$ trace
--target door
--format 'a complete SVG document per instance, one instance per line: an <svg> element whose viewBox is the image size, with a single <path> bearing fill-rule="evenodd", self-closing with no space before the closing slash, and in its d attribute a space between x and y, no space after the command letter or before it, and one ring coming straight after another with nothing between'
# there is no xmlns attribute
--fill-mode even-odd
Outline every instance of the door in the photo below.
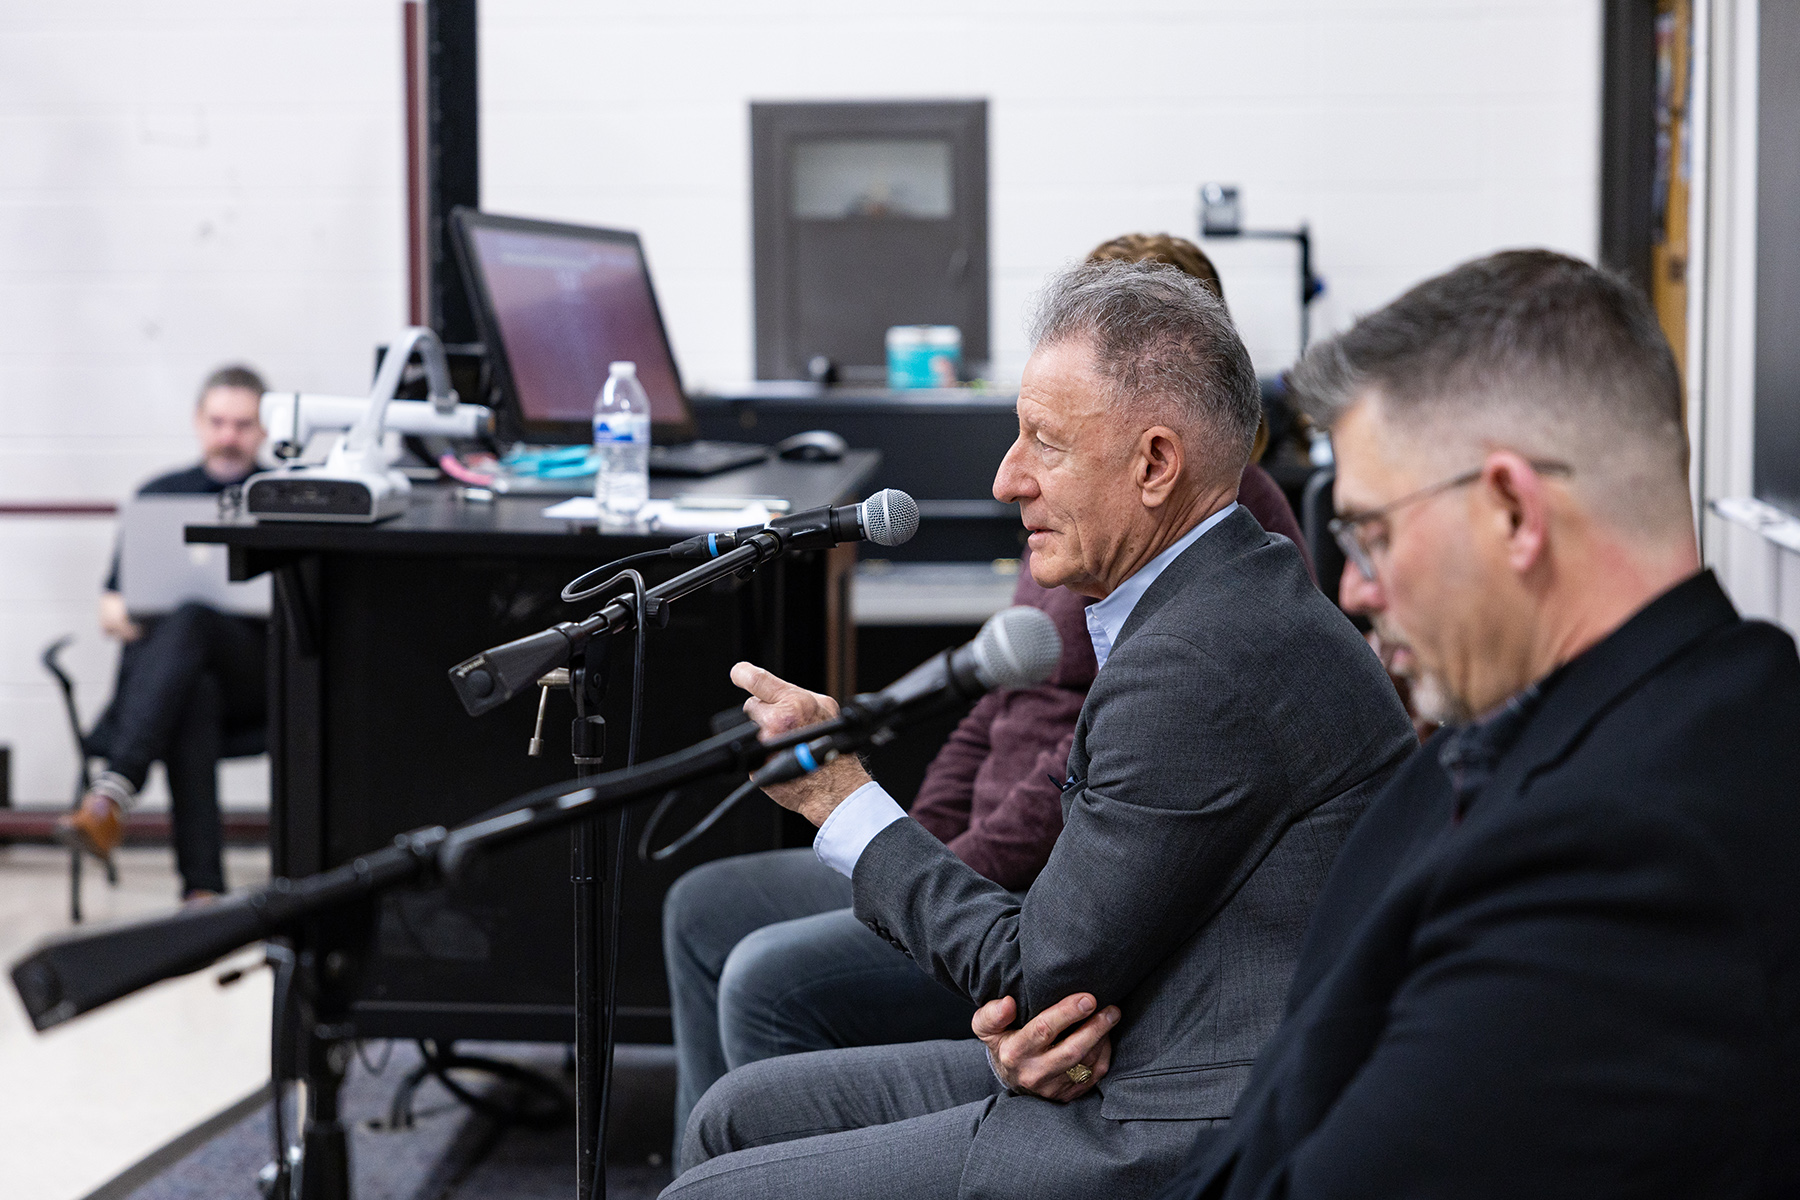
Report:
<svg viewBox="0 0 1800 1200"><path fill-rule="evenodd" d="M967 102L765 103L752 104L757 374L760 379L806 378L810 361L820 354L833 361L845 381L870 382L885 379L885 332L891 325L955 325L961 330L964 364L985 363L988 353L986 101Z"/></svg>

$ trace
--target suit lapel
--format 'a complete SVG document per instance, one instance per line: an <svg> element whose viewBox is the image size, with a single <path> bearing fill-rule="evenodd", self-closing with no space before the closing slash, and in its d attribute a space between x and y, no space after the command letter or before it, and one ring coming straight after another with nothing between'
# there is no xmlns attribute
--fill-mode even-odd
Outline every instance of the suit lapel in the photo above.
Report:
<svg viewBox="0 0 1800 1200"><path fill-rule="evenodd" d="M1172 599L1225 564L1267 542L1267 534L1242 504L1211 530L1202 535L1162 572L1135 605L1112 649L1112 654L1145 622ZM1092 691L1079 716L1068 762L1069 778L1078 784L1085 780L1089 757L1085 745L1093 696ZM1065 819L1078 787L1063 788L1062 803Z"/></svg>

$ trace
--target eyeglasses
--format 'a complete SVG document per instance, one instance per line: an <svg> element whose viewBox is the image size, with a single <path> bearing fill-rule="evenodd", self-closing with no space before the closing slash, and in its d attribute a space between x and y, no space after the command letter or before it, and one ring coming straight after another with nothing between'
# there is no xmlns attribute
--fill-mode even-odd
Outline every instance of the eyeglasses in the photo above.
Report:
<svg viewBox="0 0 1800 1200"><path fill-rule="evenodd" d="M1481 478L1485 467L1477 467L1454 477L1407 494L1377 509L1352 516L1332 518L1327 527L1346 559L1355 566L1364 579L1372 583L1377 577L1373 555L1387 544L1386 530L1375 536L1365 532L1400 509L1456 488L1469 485ZM1567 476L1573 474L1573 468L1567 464L1550 460L1526 460L1539 474Z"/></svg>

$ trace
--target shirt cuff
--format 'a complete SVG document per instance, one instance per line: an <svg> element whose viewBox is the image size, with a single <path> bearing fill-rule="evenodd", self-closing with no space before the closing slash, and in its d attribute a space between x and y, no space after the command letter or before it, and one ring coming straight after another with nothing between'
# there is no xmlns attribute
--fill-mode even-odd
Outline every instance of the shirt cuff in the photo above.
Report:
<svg viewBox="0 0 1800 1200"><path fill-rule="evenodd" d="M887 826L905 816L904 811L878 783L872 781L857 788L836 807L821 826L813 844L816 856L826 865L848 878L852 876L856 863L869 843Z"/></svg>

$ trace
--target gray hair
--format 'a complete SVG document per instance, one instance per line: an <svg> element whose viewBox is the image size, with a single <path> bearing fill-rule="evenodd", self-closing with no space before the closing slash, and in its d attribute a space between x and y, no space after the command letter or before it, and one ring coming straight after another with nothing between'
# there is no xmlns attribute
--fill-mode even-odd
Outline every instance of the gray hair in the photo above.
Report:
<svg viewBox="0 0 1800 1200"><path fill-rule="evenodd" d="M1092 345L1097 372L1112 386L1112 404L1172 412L1178 427L1199 427L1215 436L1216 445L1202 448L1207 458L1236 475L1246 464L1261 416L1260 390L1253 366L1221 300L1200 281L1173 266L1152 262L1100 261L1073 266L1053 278L1040 297L1030 331L1033 344L1048 345L1079 337Z"/></svg>
<svg viewBox="0 0 1800 1200"><path fill-rule="evenodd" d="M202 402L209 391L219 388L241 389L255 393L259 397L268 390L262 378L254 369L242 364L230 364L216 369L208 375L197 395L196 404Z"/></svg>
<svg viewBox="0 0 1800 1200"><path fill-rule="evenodd" d="M1648 301L1625 279L1574 258L1545 250L1515 250L1481 258L1426 281L1337 337L1313 345L1290 375L1290 388L1306 413L1327 430L1357 401L1373 396L1387 430L1405 430L1435 446L1466 454L1471 445L1500 444L1526 455L1563 461L1575 468L1574 482L1623 529L1658 529L1674 518L1691 520L1687 489L1688 446L1683 426L1681 381L1670 349Z"/></svg>

